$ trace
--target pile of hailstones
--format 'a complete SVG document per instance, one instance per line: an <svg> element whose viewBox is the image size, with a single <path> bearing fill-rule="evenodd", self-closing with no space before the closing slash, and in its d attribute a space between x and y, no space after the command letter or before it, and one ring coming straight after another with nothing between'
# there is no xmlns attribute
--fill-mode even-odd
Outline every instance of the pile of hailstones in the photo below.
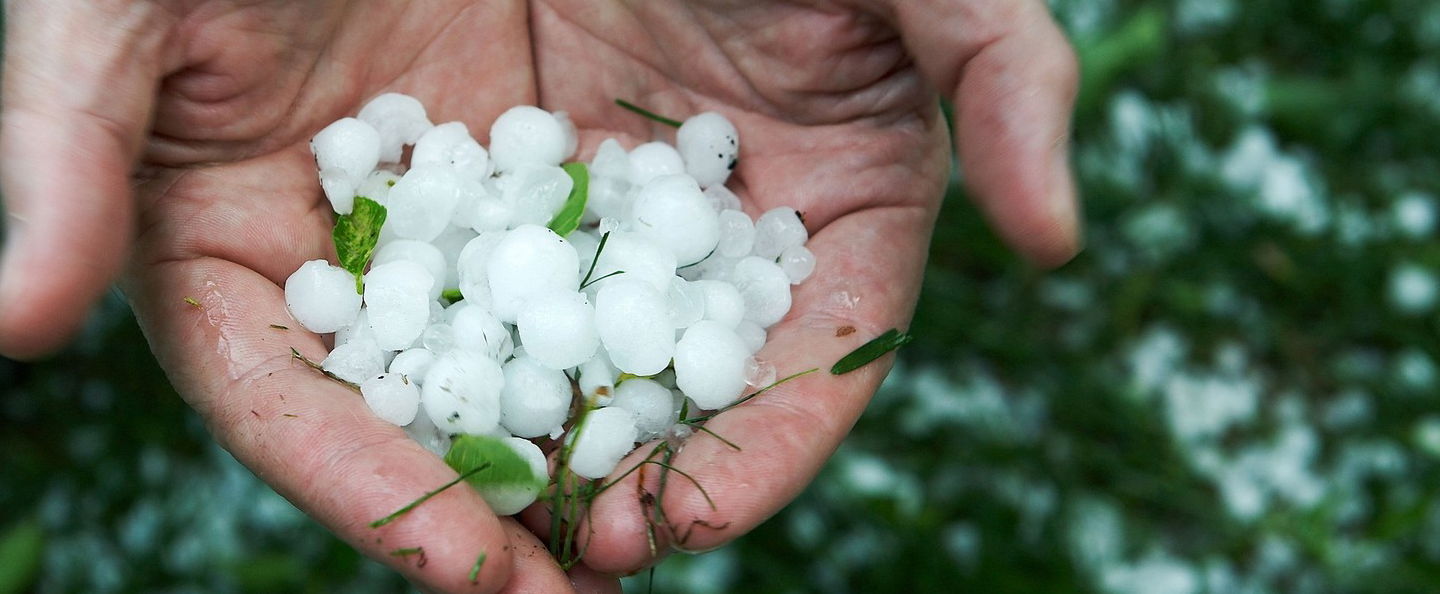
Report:
<svg viewBox="0 0 1440 594"><path fill-rule="evenodd" d="M690 434L678 418L687 397L689 411L719 409L775 379L775 367L752 357L766 343L766 331L791 309L791 286L810 276L815 264L804 223L793 208L775 208L752 220L725 184L740 150L736 128L720 114L704 112L683 122L675 146L653 141L626 151L614 138L603 141L589 165L588 200L580 227L562 238L547 226L571 194L574 179L559 165L576 151L576 131L566 114L522 105L503 113L490 128L488 152L460 121L433 125L419 100L394 93L375 98L354 117L334 122L311 140L323 190L337 214L351 213L356 195L372 199L388 210L361 295L352 274L323 260L306 261L285 283L286 302L296 321L315 333L334 333L334 345L322 368L360 386L364 400L378 417L402 427L426 448L442 456L455 434L501 437L544 478L546 460L529 438L560 438L572 411L572 377L592 409L571 448L570 469L584 478L604 478L638 442ZM498 514L518 513L534 496L501 504ZM407 168L403 148L412 146Z"/></svg>

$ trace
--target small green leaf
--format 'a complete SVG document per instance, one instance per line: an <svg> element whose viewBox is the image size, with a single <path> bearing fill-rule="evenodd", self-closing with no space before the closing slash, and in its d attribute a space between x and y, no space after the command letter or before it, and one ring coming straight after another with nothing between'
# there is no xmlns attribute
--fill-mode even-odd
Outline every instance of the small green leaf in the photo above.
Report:
<svg viewBox="0 0 1440 594"><path fill-rule="evenodd" d="M468 476L466 480L484 496L491 489L512 487L537 489L544 486L545 477L537 477L528 462L501 440L493 437L477 435L461 435L454 440L444 459L447 464L458 471L489 463L484 470Z"/></svg>
<svg viewBox="0 0 1440 594"><path fill-rule="evenodd" d="M32 520L23 520L0 535L0 594L6 594L28 591L40 569L44 546L44 534L39 524Z"/></svg>
<svg viewBox="0 0 1440 594"><path fill-rule="evenodd" d="M877 359L885 354L913 341L913 336L893 328L878 337L866 343L839 360L830 370L832 374L839 375L853 371Z"/></svg>
<svg viewBox="0 0 1440 594"><path fill-rule="evenodd" d="M573 180L572 188L564 205L547 226L563 238L579 227L588 199L588 182L589 178L587 166L582 162L563 163L562 168Z"/></svg>
<svg viewBox="0 0 1440 594"><path fill-rule="evenodd" d="M459 289L447 289L442 292L441 297L445 300L453 304L458 302L464 299L463 295Z"/></svg>
<svg viewBox="0 0 1440 594"><path fill-rule="evenodd" d="M355 275L357 293L363 293L363 278L364 270L376 247L382 226L386 220L387 212L385 207L366 197L356 196L351 214L339 216L332 233L332 237L341 267Z"/></svg>

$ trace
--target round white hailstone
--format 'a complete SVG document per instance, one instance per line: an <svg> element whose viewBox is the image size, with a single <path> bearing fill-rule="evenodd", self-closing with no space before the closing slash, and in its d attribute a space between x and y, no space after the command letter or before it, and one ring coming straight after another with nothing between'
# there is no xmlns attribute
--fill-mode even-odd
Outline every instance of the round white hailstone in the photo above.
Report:
<svg viewBox="0 0 1440 594"><path fill-rule="evenodd" d="M453 317L451 323L456 348L481 354L497 361L503 361L509 358L515 351L512 335L496 317L481 306L462 302L457 313Z"/></svg>
<svg viewBox="0 0 1440 594"><path fill-rule="evenodd" d="M435 353L442 354L455 348L456 342L455 332L449 324L442 322L429 324L422 333L420 343L422 347Z"/></svg>
<svg viewBox="0 0 1440 594"><path fill-rule="evenodd" d="M324 260L312 260L306 262L287 278L284 288L286 304L292 316L308 330L318 333L334 332L353 323L359 314L362 297L356 290L354 275L343 269L332 265Z"/></svg>
<svg viewBox="0 0 1440 594"><path fill-rule="evenodd" d="M418 387L401 374L379 374L360 383L360 388L363 399L375 415L386 422L402 427L413 422L419 407L420 396Z"/></svg>
<svg viewBox="0 0 1440 594"><path fill-rule="evenodd" d="M719 322L702 321L689 328L676 346L674 367L677 387L704 409L715 410L731 404L741 396L745 387L745 361L751 356L748 347L734 331ZM628 381L619 386L622 391Z"/></svg>
<svg viewBox="0 0 1440 594"><path fill-rule="evenodd" d="M432 283L428 290L429 299L434 300L440 297L446 275L445 258L439 249L428 243L414 240L401 239L390 242L376 251L373 256L372 267L377 267L392 262L404 260L419 264L431 275Z"/></svg>
<svg viewBox="0 0 1440 594"><path fill-rule="evenodd" d="M329 125L314 136L311 142L311 149L315 156L319 170L337 169L344 170L352 180L364 180L375 168L379 161L381 146L381 138L379 132L369 124L355 118L344 118Z"/></svg>
<svg viewBox="0 0 1440 594"><path fill-rule="evenodd" d="M335 212L342 215L352 213L354 200L357 193L357 180L341 169L327 169L319 171L319 177L324 194Z"/></svg>
<svg viewBox="0 0 1440 594"><path fill-rule="evenodd" d="M671 391L657 382L642 378L634 378L623 381L615 390L615 395L610 405L634 413L637 432L637 441L648 441L662 435L666 429L677 421L677 412Z"/></svg>
<svg viewBox="0 0 1440 594"><path fill-rule="evenodd" d="M753 255L772 261L788 248L803 245L808 239L809 235L797 212L791 207L777 207L762 214L755 222L756 231Z"/></svg>
<svg viewBox="0 0 1440 594"><path fill-rule="evenodd" d="M430 311L428 293L433 280L422 265L406 260L400 260L374 267L365 277L365 290L364 299L369 323L377 343L383 349L389 351L401 350L411 346L424 330L428 322Z"/></svg>
<svg viewBox="0 0 1440 594"><path fill-rule="evenodd" d="M740 211L727 209L718 213L718 222L720 229L720 237L716 250L718 254L728 258L739 258L749 255L753 248L756 233L754 223L747 215Z"/></svg>
<svg viewBox="0 0 1440 594"><path fill-rule="evenodd" d="M577 229L564 237L577 252L578 262L578 270L582 273L588 271L596 253L599 240L598 236L583 230Z"/></svg>
<svg viewBox="0 0 1440 594"><path fill-rule="evenodd" d="M411 166L434 165L449 166L462 180L479 181L489 176L491 172L489 156L483 147L472 138L465 123L457 121L436 125L425 133L415 144L411 158Z"/></svg>
<svg viewBox="0 0 1440 594"><path fill-rule="evenodd" d="M390 188L402 178L398 175L390 171L378 170L369 175L355 191L355 195L366 197L382 205L387 204ZM353 196L349 199L353 202ZM351 209L347 210L345 214Z"/></svg>
<svg viewBox="0 0 1440 594"><path fill-rule="evenodd" d="M498 428L500 412L499 396L504 384L504 375L498 363L480 354L461 350L455 350L438 357L431 366L421 391L421 399L426 413L439 428L450 433L488 434Z"/></svg>
<svg viewBox="0 0 1440 594"><path fill-rule="evenodd" d="M380 347L372 340L365 339L350 341L333 349L322 363L322 369L333 374L337 377L356 384L383 372L385 363Z"/></svg>
<svg viewBox="0 0 1440 594"><path fill-rule="evenodd" d="M596 300L596 324L599 335L613 364L619 370L636 375L653 375L667 367L674 352L675 344L674 324L669 320L667 296L643 280L618 278L599 291Z"/></svg>
<svg viewBox="0 0 1440 594"><path fill-rule="evenodd" d="M506 233L490 254L486 266L488 282L493 302L493 312L502 322L513 323L526 301L542 293L558 290L574 290L579 284L578 256L570 244L547 227L535 225L522 225Z"/></svg>
<svg viewBox="0 0 1440 594"><path fill-rule="evenodd" d="M716 213L728 210L744 211L739 197L723 185L712 185L704 189L704 194L710 201Z"/></svg>
<svg viewBox="0 0 1440 594"><path fill-rule="evenodd" d="M727 282L712 280L702 280L691 283L703 291L704 303L704 319L718 322L728 328L735 328L743 319L745 311L745 305L743 297L733 285Z"/></svg>
<svg viewBox="0 0 1440 594"><path fill-rule="evenodd" d="M589 173L592 178L603 177L629 181L631 170L630 156L615 138L607 138L598 147L589 167Z"/></svg>
<svg viewBox="0 0 1440 594"><path fill-rule="evenodd" d="M490 129L490 151L495 171L509 172L522 163L534 163L546 165L559 165L568 155L565 151L567 143L566 133L563 124L548 112L534 106L517 106L508 110L498 117Z"/></svg>
<svg viewBox="0 0 1440 594"><path fill-rule="evenodd" d="M473 219L478 213L476 203L487 197L492 197L485 183L481 181L460 179L457 192L458 200L450 222L452 226L467 228L473 227Z"/></svg>
<svg viewBox="0 0 1440 594"><path fill-rule="evenodd" d="M418 409L414 421L404 427L406 434L428 451L442 458L449 451L451 444L450 434L436 426L426 413L422 404Z"/></svg>
<svg viewBox="0 0 1440 594"><path fill-rule="evenodd" d="M587 479L597 479L609 475L625 455L631 451L638 436L634 413L627 410L613 407L607 407L589 411L576 439L576 430L572 429L569 437L573 442L569 464L570 470Z"/></svg>
<svg viewBox="0 0 1440 594"><path fill-rule="evenodd" d="M435 358L435 353L423 347L418 347L405 350L397 355L388 366L388 372L406 377L409 382L416 385L423 385L427 373Z"/></svg>
<svg viewBox="0 0 1440 594"><path fill-rule="evenodd" d="M684 162L679 152L672 146L663 142L656 141L639 145L628 154L631 166L630 181L634 185L643 187L656 178L668 175L685 174Z"/></svg>
<svg viewBox="0 0 1440 594"><path fill-rule="evenodd" d="M742 320L735 327L735 332L742 340L746 345L751 354L758 352L765 344L767 340L767 334L766 330L757 324L749 320Z"/></svg>
<svg viewBox="0 0 1440 594"><path fill-rule="evenodd" d="M444 290L458 290L460 283L459 268L458 264L461 252L478 234L467 228L462 228L451 226L430 242L445 256L446 268L446 278L443 286Z"/></svg>
<svg viewBox="0 0 1440 594"><path fill-rule="evenodd" d="M788 248L779 256L779 265L790 280L791 284L798 285L808 278L814 271L816 264L815 256L809 249L801 245Z"/></svg>
<svg viewBox="0 0 1440 594"><path fill-rule="evenodd" d="M381 139L380 160L384 162L397 163L401 161L404 145L415 144L432 125L422 103L413 97L397 93L385 93L373 99L360 109L357 118L368 123L376 129Z"/></svg>
<svg viewBox="0 0 1440 594"><path fill-rule="evenodd" d="M567 377L562 371L549 368L532 357L527 356L514 358L503 366L505 385L500 395L501 423L506 430L518 437L531 438L559 433L568 415L571 399L571 387Z"/></svg>
<svg viewBox="0 0 1440 594"><path fill-rule="evenodd" d="M753 357L747 357L744 362L743 374L746 384L756 388L762 388L774 384L777 378L777 371L775 365L767 361L760 360Z"/></svg>
<svg viewBox="0 0 1440 594"><path fill-rule="evenodd" d="M682 156L688 173L704 188L723 184L736 166L739 151L738 134L733 124L723 116L714 112L705 112L688 118L678 129L676 140L677 149Z"/></svg>
<svg viewBox="0 0 1440 594"><path fill-rule="evenodd" d="M659 177L644 186L636 197L629 222L635 231L671 250L675 255L678 265L683 266L699 262L715 250L720 234L718 217L691 178L683 175Z"/></svg>
<svg viewBox="0 0 1440 594"><path fill-rule="evenodd" d="M339 346L357 340L365 340L374 341L374 335L369 325L368 314L364 308L362 307L353 322L337 330L334 336L334 346Z"/></svg>
<svg viewBox="0 0 1440 594"><path fill-rule="evenodd" d="M591 285L586 290L593 296L607 284L623 278L643 280L659 291L667 293L676 272L676 262L673 254L655 242L635 233L612 231L603 250L598 253L598 260L590 276Z"/></svg>
<svg viewBox="0 0 1440 594"><path fill-rule="evenodd" d="M535 501L548 479L547 464L543 453L538 446L527 440L515 437L505 437L501 441L512 449L519 457L527 462L534 476L534 480L527 483L511 483L476 487L478 491L493 513L500 516L513 515L523 510Z"/></svg>
<svg viewBox="0 0 1440 594"><path fill-rule="evenodd" d="M667 294L670 318L676 328L687 328L705 317L705 294L703 289L679 277L671 277L671 286Z"/></svg>
<svg viewBox="0 0 1440 594"><path fill-rule="evenodd" d="M502 198L511 210L511 225L525 224L546 225L563 206L575 182L562 168L553 165L522 163L500 178L498 185L502 193Z"/></svg>
<svg viewBox="0 0 1440 594"><path fill-rule="evenodd" d="M564 146L563 153L565 157L573 156L578 147L578 130L566 111L557 111L552 114L561 127L564 138Z"/></svg>
<svg viewBox="0 0 1440 594"><path fill-rule="evenodd" d="M551 369L560 370L576 367L592 357L599 346L599 338L595 330L594 310L584 294L570 290L544 292L537 295L526 303L518 315L516 326L522 343L530 356Z"/></svg>
<svg viewBox="0 0 1440 594"><path fill-rule="evenodd" d="M459 276L458 288L467 302L489 309L493 304L488 277L488 266L490 255L506 235L506 231L491 231L479 235L469 241L460 252L456 265Z"/></svg>
<svg viewBox="0 0 1440 594"><path fill-rule="evenodd" d="M432 241L448 227L459 201L460 179L448 168L432 164L412 168L391 189L386 203L387 217L383 228L393 228L396 235L401 238Z"/></svg>
<svg viewBox="0 0 1440 594"><path fill-rule="evenodd" d="M613 366L603 350L599 350L595 355L580 366L578 382L581 393L588 398L593 398L598 406L608 406L613 399L616 378L619 372Z"/></svg>
<svg viewBox="0 0 1440 594"><path fill-rule="evenodd" d="M735 285L744 299L746 306L746 319L753 321L762 327L767 328L781 320L791 307L790 278L777 264L764 258L752 256L744 259L737 263L734 270Z"/></svg>

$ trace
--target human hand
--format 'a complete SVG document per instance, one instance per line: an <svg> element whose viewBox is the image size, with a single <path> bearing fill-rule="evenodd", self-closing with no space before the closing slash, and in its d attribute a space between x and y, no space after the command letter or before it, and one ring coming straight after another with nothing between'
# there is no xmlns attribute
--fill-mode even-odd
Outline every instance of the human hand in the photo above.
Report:
<svg viewBox="0 0 1440 594"><path fill-rule="evenodd" d="M492 586L503 580L503 529L468 490L450 491L378 534L363 525L454 474L362 411L355 398L293 368L282 354L290 344L316 356L322 347L316 338L277 334L267 324L287 318L278 284L302 260L327 256L329 215L316 187L305 141L311 133L383 89L410 92L428 103L434 120L465 119L477 133L508 105L536 101L550 109L568 109L584 130L584 151L608 134L647 141L655 129L608 106L611 97L629 97L675 115L713 108L735 119L746 141L735 183L753 213L784 202L806 211L820 262L816 276L797 293L795 311L773 333L767 353L782 370L828 364L875 331L905 324L917 293L924 249L949 163L932 88L956 97L961 156L971 185L1004 236L1042 263L1058 263L1073 253L1077 233L1064 149L1074 64L1040 4L878 7L857 27L846 20L862 13L791 6L725 9L650 3L638 14L586 3L536 3L531 9L535 69L524 29L525 7L439 3L417 11L334 3L264 3L237 9L216 1L179 13L151 3L113 2L100 7L11 6L5 127L0 143L13 228L0 281L0 350L30 355L55 346L108 279L122 262L135 216L141 227L126 286L161 363L225 445L267 481L352 543L377 559L422 537L438 543L425 572L387 560L431 588L461 587L454 569L472 563L475 550L493 550L479 581ZM720 510L712 513L693 489L676 482L662 503L677 528L701 518L722 529L693 531L687 548L709 548L746 532L797 494L853 423L885 371L878 364L842 378L810 376L716 419L710 427L747 447L738 455L699 437L675 461L707 485ZM628 572L651 562L642 511L630 482L597 501L591 567ZM144 155L136 204L123 199L131 161ZM486 40L488 59L435 56ZM560 576L548 565L516 571L528 580ZM684 32L727 33L724 47ZM894 34L899 29L919 61L910 65ZM652 49L654 69L623 50ZM844 324L860 330L846 339L833 336ZM576 22L592 28L604 47L581 32ZM939 17L963 14L964 27ZM450 11L458 18L414 18Z"/></svg>
<svg viewBox="0 0 1440 594"><path fill-rule="evenodd" d="M220 443L274 488L360 551L397 569L422 587L443 591L564 591L572 584L530 533L512 519L496 519L473 489L450 489L380 530L367 525L456 476L443 462L370 413L360 398L289 360L290 346L318 359L326 352L320 339L289 321L280 284L304 260L335 257L328 240L332 214L319 189L307 141L316 131L382 91L403 91L424 99L436 121L459 119L480 131L511 105L536 102L524 2L203 1L8 2L1 156L10 227L0 279L0 350L12 356L35 355L60 345L123 265L123 285L159 361L180 393L200 413ZM617 588L615 581L580 569L569 576L581 590ZM488 555L475 584L468 577L480 553ZM423 546L421 555L395 556L392 551Z"/></svg>
<svg viewBox="0 0 1440 594"><path fill-rule="evenodd" d="M993 1L786 2L656 1L626 5L580 0L542 0L531 11L541 106L567 112L580 129L582 155L612 135L632 146L673 132L612 106L611 98L626 98L674 118L714 109L734 121L741 135L741 159L730 182L752 216L782 204L803 211L818 265L810 279L795 289L792 312L771 331L760 356L775 363L781 375L830 364L889 327L906 327L917 299L927 246L950 165L949 139L937 100L940 93L955 100L955 141L968 186L1002 237L1039 264L1058 266L1078 250L1079 231L1068 159L1068 127L1077 76L1072 52L1039 0ZM694 435L671 463L696 481L671 476L661 498L659 467L631 474L596 499L578 537L587 541L585 563L604 573L630 573L653 563L671 547L689 550L713 549L751 530L799 494L849 431L890 367L888 358L845 376L813 373L713 418L706 427L743 448L740 452L705 434ZM525 513L526 523L541 534L551 519L538 506ZM620 464L618 474L637 465L653 448L643 446ZM654 504L662 508L664 521L652 524Z"/></svg>

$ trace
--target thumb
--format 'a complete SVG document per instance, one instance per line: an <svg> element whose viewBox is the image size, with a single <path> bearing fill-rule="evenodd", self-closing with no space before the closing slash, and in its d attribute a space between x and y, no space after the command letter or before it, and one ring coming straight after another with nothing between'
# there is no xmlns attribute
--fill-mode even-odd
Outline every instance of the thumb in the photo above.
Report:
<svg viewBox="0 0 1440 594"><path fill-rule="evenodd" d="M161 69L160 55L165 45L163 30L174 17L150 1L17 1L6 3L4 73L0 112L0 184L6 207L5 246L0 262L0 354L21 358L40 356L61 346L76 330L91 305L105 290L124 262L132 232L134 212L128 180L145 135Z"/></svg>
<svg viewBox="0 0 1440 594"><path fill-rule="evenodd" d="M969 191L1004 240L1022 253L1041 265L1056 266L1073 257L1081 245L1077 199L1068 157L1070 120L1077 84L1077 68L1073 51L1041 0L1015 0L1004 2L959 2L955 0L891 0L891 7L905 43L929 82L954 100L956 147Z"/></svg>

